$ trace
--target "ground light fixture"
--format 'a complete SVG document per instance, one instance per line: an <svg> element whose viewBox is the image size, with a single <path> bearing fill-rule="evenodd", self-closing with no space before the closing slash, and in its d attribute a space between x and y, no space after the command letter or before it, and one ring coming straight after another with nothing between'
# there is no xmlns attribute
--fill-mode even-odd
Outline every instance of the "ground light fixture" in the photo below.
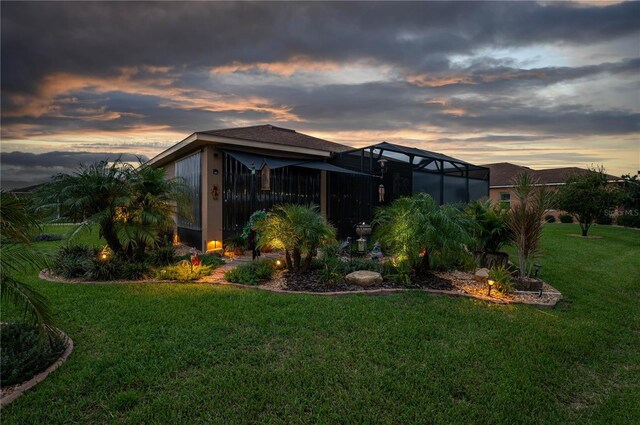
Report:
<svg viewBox="0 0 640 425"><path fill-rule="evenodd" d="M487 279L488 289L488 296L491 296L491 290L496 281L490 279L488 281Z"/></svg>
<svg viewBox="0 0 640 425"><path fill-rule="evenodd" d="M276 260L276 262L275 263L277 267L280 267L282 265L282 261L280 260Z"/></svg>

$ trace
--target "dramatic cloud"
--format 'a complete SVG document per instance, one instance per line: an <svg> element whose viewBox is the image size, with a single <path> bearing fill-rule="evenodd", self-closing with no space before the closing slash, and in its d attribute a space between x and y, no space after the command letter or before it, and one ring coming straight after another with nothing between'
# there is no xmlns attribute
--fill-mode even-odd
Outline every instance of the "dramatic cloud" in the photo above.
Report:
<svg viewBox="0 0 640 425"><path fill-rule="evenodd" d="M8 151L120 151L151 156L194 131L272 122L357 147L387 139L453 154L474 162L491 162L508 154L513 162L535 165L581 165L601 161L613 172L628 172L639 168L640 91L640 1L599 3L543 2L276 2L189 2L125 3L1 2L2 176L22 173L27 165L8 164ZM48 160L63 161L61 155Z"/></svg>
<svg viewBox="0 0 640 425"><path fill-rule="evenodd" d="M58 173L70 173L77 169L80 164L88 164L103 160L112 161L119 158L123 161L137 164L139 160L146 161L148 157L124 153L116 153L110 154L90 152L65 152L57 151L37 154L16 151L2 154L2 161L1 176L3 183L3 187L13 188L22 187L45 181L51 176Z"/></svg>

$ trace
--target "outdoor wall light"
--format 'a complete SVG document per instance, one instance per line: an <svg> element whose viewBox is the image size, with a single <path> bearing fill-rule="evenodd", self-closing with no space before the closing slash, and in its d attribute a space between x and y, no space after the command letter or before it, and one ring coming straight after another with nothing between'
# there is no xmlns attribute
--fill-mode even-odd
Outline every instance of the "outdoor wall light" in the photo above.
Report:
<svg viewBox="0 0 640 425"><path fill-rule="evenodd" d="M277 267L280 267L282 264L281 260L276 260L276 263L275 263Z"/></svg>
<svg viewBox="0 0 640 425"><path fill-rule="evenodd" d="M496 281L490 279L487 281L488 285L488 296L491 296L491 290Z"/></svg>
<svg viewBox="0 0 640 425"><path fill-rule="evenodd" d="M216 240L212 240L207 242L207 251L210 251L220 249L222 248L222 243L219 241Z"/></svg>
<svg viewBox="0 0 640 425"><path fill-rule="evenodd" d="M213 169L213 175L217 175L219 174L219 170L217 169Z"/></svg>

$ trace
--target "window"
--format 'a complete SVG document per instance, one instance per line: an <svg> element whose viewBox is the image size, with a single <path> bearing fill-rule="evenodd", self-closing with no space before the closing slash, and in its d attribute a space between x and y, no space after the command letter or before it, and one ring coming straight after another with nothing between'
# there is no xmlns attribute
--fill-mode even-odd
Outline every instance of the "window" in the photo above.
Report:
<svg viewBox="0 0 640 425"><path fill-rule="evenodd" d="M504 204L508 207L510 208L511 200L511 193L509 192L500 192L499 195L499 201Z"/></svg>
<svg viewBox="0 0 640 425"><path fill-rule="evenodd" d="M180 177L187 188L189 196L190 206L189 204L190 217L178 216L178 226L194 230L201 230L201 153L197 152L181 160L176 161L176 177Z"/></svg>

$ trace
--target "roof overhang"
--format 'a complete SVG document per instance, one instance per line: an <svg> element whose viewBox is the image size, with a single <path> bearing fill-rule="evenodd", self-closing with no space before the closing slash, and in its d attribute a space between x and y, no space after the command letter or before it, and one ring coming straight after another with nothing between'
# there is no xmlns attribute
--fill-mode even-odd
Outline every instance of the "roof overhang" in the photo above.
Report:
<svg viewBox="0 0 640 425"><path fill-rule="evenodd" d="M308 148L295 146L239 139L217 136L196 132L183 140L150 159L146 164L152 166L159 167L179 158L196 149L206 145L218 145L230 147L245 147L283 153L308 155L323 158L331 158L331 152Z"/></svg>

